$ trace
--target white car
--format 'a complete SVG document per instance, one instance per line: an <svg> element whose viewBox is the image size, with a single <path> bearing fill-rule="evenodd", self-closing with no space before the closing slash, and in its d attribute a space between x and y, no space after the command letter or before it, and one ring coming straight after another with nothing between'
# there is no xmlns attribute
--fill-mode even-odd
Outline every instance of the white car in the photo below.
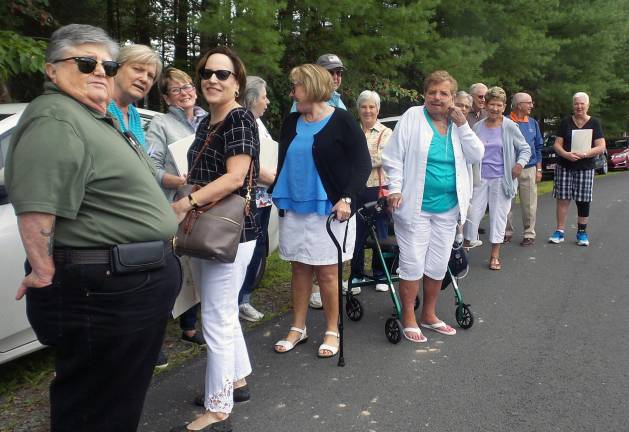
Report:
<svg viewBox="0 0 629 432"><path fill-rule="evenodd" d="M7 151L12 132L16 125L26 104L0 104L0 276L0 364L4 363L44 347L38 341L26 317L25 300L15 301L14 297L20 282L24 276L25 255L18 231L16 218L13 207L9 203L4 181L4 170ZM269 224L269 252L274 251L278 246L278 225L277 212L274 208ZM146 130L152 118L160 113L148 110L139 109ZM277 160L277 149L270 150L261 152L263 158L269 158ZM256 283L261 279L265 269L265 259L259 267ZM191 134L190 142L195 138Z"/></svg>

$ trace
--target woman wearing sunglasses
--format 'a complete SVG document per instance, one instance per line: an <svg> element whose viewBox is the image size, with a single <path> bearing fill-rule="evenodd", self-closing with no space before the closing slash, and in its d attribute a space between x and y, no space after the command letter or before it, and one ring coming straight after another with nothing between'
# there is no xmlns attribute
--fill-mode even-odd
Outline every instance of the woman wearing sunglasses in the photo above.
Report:
<svg viewBox="0 0 629 432"><path fill-rule="evenodd" d="M122 132L132 134L134 141L150 154L152 152L147 145L140 116L137 110L133 104L146 96L159 76L162 68L162 64L158 54L146 45L128 45L121 48L118 58L120 66L114 80L113 98L108 107L108 111L118 122L118 126Z"/></svg>
<svg viewBox="0 0 629 432"><path fill-rule="evenodd" d="M336 218L331 227L334 234L344 246L343 261L351 260L355 238L355 218L350 218L371 171L371 162L365 136L352 115L342 109L332 107L327 103L333 91L333 82L330 73L320 65L306 64L293 68L290 73L291 96L296 103L297 112L289 114L282 125L276 183L271 187L274 204L284 213L280 220L280 258L291 262L292 274L291 282L293 310L292 324L286 337L275 344L274 348L277 353L286 353L307 339L306 321L313 274L317 275L324 307L326 327L318 353L318 357L327 358L338 354L339 345L337 324L339 308L337 286L337 250L326 230L326 221L330 213L334 213Z"/></svg>
<svg viewBox="0 0 629 432"><path fill-rule="evenodd" d="M191 208L218 201L233 192L246 198L249 173L251 166L254 188L259 170L259 142L257 125L253 114L242 106L246 84L245 66L237 55L227 47L218 47L205 54L197 65L198 86L209 106L210 115L200 122L195 139L188 152L189 182L200 186L200 189L174 203L173 208L180 222ZM208 346L204 401L205 413L186 426L180 426L172 431L200 430L205 431L218 431L231 430L230 414L234 403L249 399L249 391L245 379L252 371L238 315L238 295L254 250L259 231L254 219L255 200L251 200L236 258L232 264L192 258L193 277L200 290L203 334Z"/></svg>
<svg viewBox="0 0 629 432"><path fill-rule="evenodd" d="M132 147L125 137L114 128L106 112L118 66L115 60L119 47L102 29L86 25L72 24L57 29L51 36L46 54L44 94L32 101L24 111L13 133L6 160L6 183L9 196L18 216L20 231L32 270L22 283L16 298L26 295L29 320L40 342L55 347L55 376L50 390L51 431L136 431L166 325L180 284L180 267L167 240L175 235L177 222L170 206L154 179L152 162L144 152ZM123 244L146 250L148 241L152 244L151 249L164 255L164 266L158 269L144 262L145 269L130 273L121 272L114 265L113 249Z"/></svg>

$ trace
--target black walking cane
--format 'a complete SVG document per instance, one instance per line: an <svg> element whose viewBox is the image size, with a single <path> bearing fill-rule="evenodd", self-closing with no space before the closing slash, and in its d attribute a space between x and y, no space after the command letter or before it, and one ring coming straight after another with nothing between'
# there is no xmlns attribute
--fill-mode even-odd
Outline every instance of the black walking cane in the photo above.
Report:
<svg viewBox="0 0 629 432"><path fill-rule="evenodd" d="M343 304L342 281L343 275L342 248L340 244L331 229L331 223L336 217L334 212L328 216L326 224L326 229L330 237L334 243L337 249L338 265L337 263L338 271L338 281L339 315L338 319L339 341L339 355L338 366L341 367L345 366L343 343L344 336L343 327ZM345 236L347 236L347 226L346 228Z"/></svg>

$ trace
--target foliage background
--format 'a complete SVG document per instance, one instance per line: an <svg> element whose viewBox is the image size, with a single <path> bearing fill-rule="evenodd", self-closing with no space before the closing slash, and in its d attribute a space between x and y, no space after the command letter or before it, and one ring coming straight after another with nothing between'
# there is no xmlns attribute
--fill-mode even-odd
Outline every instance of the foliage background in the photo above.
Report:
<svg viewBox="0 0 629 432"><path fill-rule="evenodd" d="M5 100L29 101L41 91L43 55L46 39L58 26L75 22L101 26L122 43L149 43L160 53L165 63L190 71L201 53L218 44L229 44L242 56L249 72L267 79L272 104L265 119L275 131L289 108L287 72L295 65L313 61L324 52L337 53L348 67L341 90L346 106L353 107L355 98L363 89L375 89L384 99L381 116L398 115L409 106L420 102L423 77L435 69L446 69L457 78L463 90L476 81L501 86L510 94L519 91L531 92L536 103L535 115L551 133L556 119L571 112L571 95L577 91L587 91L591 97L591 114L602 117L608 138L629 131L629 0L414 0L385 1L367 0L84 0L80 2L61 0L0 0L0 86ZM160 99L155 88L143 105L160 110Z"/></svg>

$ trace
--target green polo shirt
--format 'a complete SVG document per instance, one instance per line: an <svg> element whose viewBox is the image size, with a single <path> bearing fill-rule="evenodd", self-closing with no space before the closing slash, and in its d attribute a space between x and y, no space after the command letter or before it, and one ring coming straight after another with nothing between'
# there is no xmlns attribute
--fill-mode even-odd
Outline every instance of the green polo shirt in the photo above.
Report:
<svg viewBox="0 0 629 432"><path fill-rule="evenodd" d="M173 212L154 178L152 161L139 148L125 138L115 127L111 118L90 109L62 92L53 83L46 83L44 94L35 99L24 111L12 136L6 160L5 178L10 200L17 214L36 212L56 215L55 246L94 247L136 242L168 239L176 233L177 223Z"/></svg>

